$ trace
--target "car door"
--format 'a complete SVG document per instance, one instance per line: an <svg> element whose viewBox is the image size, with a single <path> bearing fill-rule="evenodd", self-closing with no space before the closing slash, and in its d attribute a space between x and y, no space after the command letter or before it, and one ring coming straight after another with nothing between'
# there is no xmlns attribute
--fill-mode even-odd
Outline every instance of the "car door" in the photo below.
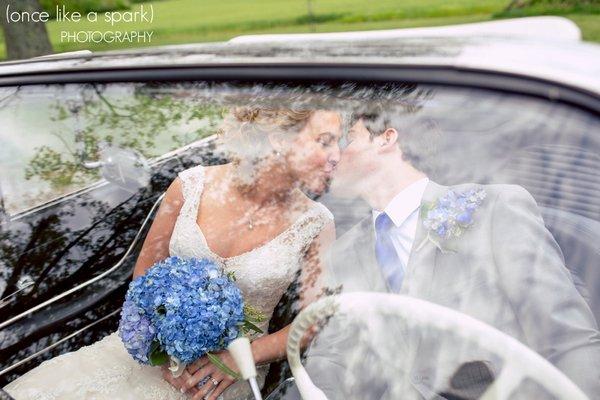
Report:
<svg viewBox="0 0 600 400"><path fill-rule="evenodd" d="M180 170L210 152L211 143L202 140L210 123L204 114L195 110L194 126L169 129L169 124L176 125L181 118L175 114L185 112L179 105L157 101L154 109L141 112L150 95L138 94L133 86L108 88L92 84L51 85L6 87L1 112L4 126L2 180L2 238L1 319L5 327L1 350L4 369L22 362L40 362L28 358L40 350L47 350L46 357L70 349L82 340L80 335L72 339L71 335L91 325L85 334L97 339L113 329L135 259L129 247L142 244L136 237L153 208L157 200ZM130 121L119 113L134 113L146 123L131 131ZM144 167L125 165L129 156L148 165ZM200 155L194 154L197 148L204 148ZM147 115L158 115L153 120Z"/></svg>

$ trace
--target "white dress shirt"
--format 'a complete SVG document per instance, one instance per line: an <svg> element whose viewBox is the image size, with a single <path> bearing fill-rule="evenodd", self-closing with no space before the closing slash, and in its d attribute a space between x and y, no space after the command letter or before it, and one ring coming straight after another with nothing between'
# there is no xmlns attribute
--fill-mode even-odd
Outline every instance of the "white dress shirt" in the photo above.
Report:
<svg viewBox="0 0 600 400"><path fill-rule="evenodd" d="M394 224L389 232L392 243L403 265L405 272L416 233L420 207L423 195L429 182L429 178L423 178L408 186L395 196L384 209ZM372 211L374 226L376 217L383 212L375 209Z"/></svg>

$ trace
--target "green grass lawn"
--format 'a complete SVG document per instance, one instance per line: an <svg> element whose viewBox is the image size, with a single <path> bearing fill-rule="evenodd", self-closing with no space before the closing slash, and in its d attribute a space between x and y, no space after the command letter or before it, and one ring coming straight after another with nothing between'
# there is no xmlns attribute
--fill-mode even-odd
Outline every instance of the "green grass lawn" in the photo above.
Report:
<svg viewBox="0 0 600 400"><path fill-rule="evenodd" d="M508 3L508 0L377 0L368 2L364 0L312 0L313 22L308 17L306 0L163 0L144 4L153 4L155 17L153 23L123 23L110 27L100 15L97 24L85 21L74 23L53 21L47 25L54 48L58 52L88 49L95 51L132 47L128 44L61 43L60 31L100 31L115 30L126 31L139 30L154 31L152 43L145 45L175 44L226 40L242 34L269 33L318 32L382 29L446 25L490 20L496 18ZM573 20L582 29L585 40L600 42L600 14L591 12L577 14L573 13L564 15ZM0 40L0 57L4 57L4 44ZM533 10L537 14L544 14L542 10ZM136 43L134 47L145 46ZM133 10L140 9L138 4Z"/></svg>

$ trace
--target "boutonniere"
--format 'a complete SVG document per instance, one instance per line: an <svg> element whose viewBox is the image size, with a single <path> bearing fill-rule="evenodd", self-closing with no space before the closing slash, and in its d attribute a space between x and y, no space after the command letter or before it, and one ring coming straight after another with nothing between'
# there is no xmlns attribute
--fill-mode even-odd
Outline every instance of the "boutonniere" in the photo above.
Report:
<svg viewBox="0 0 600 400"><path fill-rule="evenodd" d="M424 204L421 209L422 217L422 223L427 231L427 235L415 251L419 251L428 241L433 243L439 249L443 252L452 252L453 250L443 247L442 244L452 238L458 238L474 223L473 214L482 203L486 196L485 190L481 188L473 188L460 193L450 190L445 194L432 203Z"/></svg>

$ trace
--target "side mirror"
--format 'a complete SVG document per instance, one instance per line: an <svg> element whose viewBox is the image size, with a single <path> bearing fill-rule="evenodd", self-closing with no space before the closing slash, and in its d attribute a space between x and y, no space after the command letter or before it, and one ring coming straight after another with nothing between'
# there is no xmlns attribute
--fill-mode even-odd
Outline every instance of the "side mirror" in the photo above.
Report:
<svg viewBox="0 0 600 400"><path fill-rule="evenodd" d="M99 168L104 179L130 192L135 192L149 184L151 175L149 164L143 155L137 151L130 149L125 149L107 144L100 152L100 160L96 161L83 161L83 166L88 169L94 169Z"/></svg>

